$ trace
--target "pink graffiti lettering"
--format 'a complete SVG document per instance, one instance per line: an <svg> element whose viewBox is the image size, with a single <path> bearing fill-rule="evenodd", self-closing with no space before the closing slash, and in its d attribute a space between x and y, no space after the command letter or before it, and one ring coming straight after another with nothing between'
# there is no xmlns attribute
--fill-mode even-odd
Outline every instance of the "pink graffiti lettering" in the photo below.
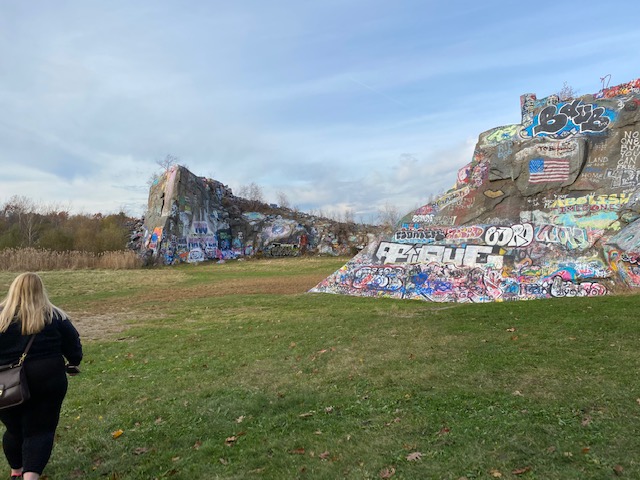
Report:
<svg viewBox="0 0 640 480"><path fill-rule="evenodd" d="M465 226L461 227L456 227L449 229L446 235L446 239L456 240L460 240L475 239L480 238L484 232L484 228L477 226Z"/></svg>

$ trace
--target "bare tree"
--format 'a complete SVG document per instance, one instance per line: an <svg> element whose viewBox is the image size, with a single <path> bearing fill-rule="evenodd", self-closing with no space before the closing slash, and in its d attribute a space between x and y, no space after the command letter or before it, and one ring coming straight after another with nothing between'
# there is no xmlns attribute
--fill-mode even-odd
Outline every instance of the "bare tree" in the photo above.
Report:
<svg viewBox="0 0 640 480"><path fill-rule="evenodd" d="M290 204L289 200L287 196L284 192L280 191L278 191L276 195L277 201L280 207L285 208L290 208Z"/></svg>
<svg viewBox="0 0 640 480"><path fill-rule="evenodd" d="M348 209L343 212L343 218L345 223L355 223L354 221L355 217L355 213L353 209Z"/></svg>
<svg viewBox="0 0 640 480"><path fill-rule="evenodd" d="M560 101L566 101L572 99L576 97L578 93L576 89L575 89L565 81L562 88L556 93Z"/></svg>
<svg viewBox="0 0 640 480"><path fill-rule="evenodd" d="M178 165L179 159L177 156L171 154L167 154L164 159L158 160L157 159L156 164L162 168L164 173L168 172L172 166L177 165Z"/></svg>
<svg viewBox="0 0 640 480"><path fill-rule="evenodd" d="M38 227L42 224L43 218L40 212L42 208L31 199L25 196L13 195L3 207L3 215L7 217L13 217L17 219L21 234L26 246L30 247L34 245L37 239Z"/></svg>
<svg viewBox="0 0 640 480"><path fill-rule="evenodd" d="M264 196L262 188L254 182L253 182L248 185L241 186L238 190L238 196L245 198L254 202L264 202Z"/></svg>
<svg viewBox="0 0 640 480"><path fill-rule="evenodd" d="M397 224L400 221L401 217L397 207L392 205L386 202L383 207L378 210L378 223L386 229L392 230Z"/></svg>

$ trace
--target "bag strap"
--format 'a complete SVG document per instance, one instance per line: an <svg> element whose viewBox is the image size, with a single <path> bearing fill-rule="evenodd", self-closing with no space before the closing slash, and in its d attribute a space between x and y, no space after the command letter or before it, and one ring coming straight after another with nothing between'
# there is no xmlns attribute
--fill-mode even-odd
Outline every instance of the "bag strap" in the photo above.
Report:
<svg viewBox="0 0 640 480"><path fill-rule="evenodd" d="M16 366L21 366L25 360L29 350L35 338L35 335L31 335L26 347L19 360Z"/></svg>

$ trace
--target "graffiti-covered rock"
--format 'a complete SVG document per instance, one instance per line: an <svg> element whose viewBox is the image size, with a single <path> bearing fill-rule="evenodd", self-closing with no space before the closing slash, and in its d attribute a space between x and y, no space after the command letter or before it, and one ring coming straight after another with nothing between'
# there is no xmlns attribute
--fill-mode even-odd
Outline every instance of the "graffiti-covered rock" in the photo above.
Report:
<svg viewBox="0 0 640 480"><path fill-rule="evenodd" d="M231 189L219 181L197 176L183 166L175 165L155 180L150 189L148 207L141 230L131 235L136 248L148 263L174 264L184 262L194 263L210 260L222 260L259 255L275 257L284 257L318 253L333 255L349 255L363 248L371 237L380 231L380 227L336 221L234 196Z"/></svg>
<svg viewBox="0 0 640 480"><path fill-rule="evenodd" d="M460 169L455 186L433 202L408 213L397 225L392 235L379 237L343 267L310 291L316 292L415 299L439 302L480 302L578 296L596 296L640 286L640 83L640 79L593 94L561 101L554 95L539 100L533 93L521 96L522 119L520 124L498 127L480 134L471 163Z"/></svg>

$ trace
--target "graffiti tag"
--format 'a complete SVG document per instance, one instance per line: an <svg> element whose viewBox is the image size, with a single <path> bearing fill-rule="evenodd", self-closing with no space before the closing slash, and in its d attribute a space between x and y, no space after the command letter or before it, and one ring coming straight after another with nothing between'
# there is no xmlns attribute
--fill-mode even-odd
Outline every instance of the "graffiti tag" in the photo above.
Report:
<svg viewBox="0 0 640 480"><path fill-rule="evenodd" d="M453 264L457 266L466 266L470 267L481 266L490 266L494 268L503 268L503 255L500 255L500 246L470 245L463 247L450 247L439 245L414 245L386 242L380 242L375 256L383 263L401 264L410 263L429 263L433 262Z"/></svg>
<svg viewBox="0 0 640 480"><path fill-rule="evenodd" d="M493 246L523 247L529 245L533 240L533 226L528 223L523 224L515 224L511 226L491 226L486 229L484 237L484 240L488 245Z"/></svg>
<svg viewBox="0 0 640 480"><path fill-rule="evenodd" d="M353 288L359 289L392 291L399 291L403 286L402 279L404 275L404 270L402 267L388 266L374 267L376 266L366 266L354 271L352 283Z"/></svg>
<svg viewBox="0 0 640 480"><path fill-rule="evenodd" d="M572 226L552 225L548 225L537 226L535 234L535 241L543 243L550 243L559 244L569 249L584 249L590 246L588 235L586 229Z"/></svg>
<svg viewBox="0 0 640 480"><path fill-rule="evenodd" d="M446 232L441 229L427 229L423 230L419 229L420 230L401 230L394 233L394 240L400 243L432 243L436 241L444 240L446 236Z"/></svg>
<svg viewBox="0 0 640 480"><path fill-rule="evenodd" d="M621 137L620 155L620 159L618 162L618 168L635 168L637 159L640 154L640 132L636 131L625 131L622 139Z"/></svg>
<svg viewBox="0 0 640 480"><path fill-rule="evenodd" d="M556 105L550 105L543 108L535 119L531 127L532 136L551 136L559 138L563 138L576 133L583 133L587 132L598 133L603 132L614 119L614 113L606 109L595 104L583 104L581 100L574 100L569 103L560 103Z"/></svg>

